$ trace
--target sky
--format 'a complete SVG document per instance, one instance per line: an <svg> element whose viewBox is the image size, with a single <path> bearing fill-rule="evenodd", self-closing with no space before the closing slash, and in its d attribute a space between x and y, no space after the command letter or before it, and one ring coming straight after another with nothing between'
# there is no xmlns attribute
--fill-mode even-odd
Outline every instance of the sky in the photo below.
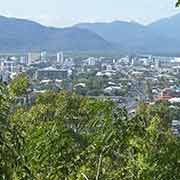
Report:
<svg viewBox="0 0 180 180"><path fill-rule="evenodd" d="M175 8L176 0L0 0L0 15L11 17L23 18L39 22L44 25L50 26L63 27L71 26L78 23L85 22L109 22L118 20L129 21L134 21L138 22L142 24L148 24L158 19L171 16L175 14L180 13L180 8Z"/></svg>

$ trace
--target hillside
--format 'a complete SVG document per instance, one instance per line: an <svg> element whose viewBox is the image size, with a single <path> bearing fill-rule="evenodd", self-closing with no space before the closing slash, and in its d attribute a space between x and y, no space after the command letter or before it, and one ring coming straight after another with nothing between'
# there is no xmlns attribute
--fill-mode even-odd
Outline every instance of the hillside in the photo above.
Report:
<svg viewBox="0 0 180 180"><path fill-rule="evenodd" d="M90 50L102 50L107 49L111 47L110 43L109 43L95 33L88 31L90 30L80 29L76 27L66 28L56 28L43 26L35 22L31 21L13 18L8 18L1 16L0 19L0 51L18 51L39 50L46 49L50 51L56 51L60 49L67 50L77 51Z"/></svg>
<svg viewBox="0 0 180 180"><path fill-rule="evenodd" d="M130 22L116 21L109 23L83 23L75 25L75 27L86 29L87 29L96 33L106 40L115 44L123 48L130 51L145 52L158 53L156 52L170 53L174 53L179 51L180 41L179 33L180 31L180 14L178 14L178 15L164 19L158 21L146 26L139 24L135 22Z"/></svg>
<svg viewBox="0 0 180 180"><path fill-rule="evenodd" d="M84 23L78 24L72 27L64 28L47 27L35 22L23 19L9 18L0 15L0 52L25 51L40 50L57 51L61 49L68 51L77 51L75 52L84 51L110 51L133 52L171 54L175 54L179 52L180 42L180 38L179 34L180 30L180 14L167 18L159 20L151 24L146 26L133 22L116 21L109 23Z"/></svg>

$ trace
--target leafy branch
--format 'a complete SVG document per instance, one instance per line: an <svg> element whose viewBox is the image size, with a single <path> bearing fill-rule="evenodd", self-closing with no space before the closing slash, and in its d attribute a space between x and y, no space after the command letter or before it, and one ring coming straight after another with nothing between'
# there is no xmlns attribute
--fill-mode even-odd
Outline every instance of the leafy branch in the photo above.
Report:
<svg viewBox="0 0 180 180"><path fill-rule="evenodd" d="M180 5L180 0L178 0L176 4L176 7L179 7Z"/></svg>

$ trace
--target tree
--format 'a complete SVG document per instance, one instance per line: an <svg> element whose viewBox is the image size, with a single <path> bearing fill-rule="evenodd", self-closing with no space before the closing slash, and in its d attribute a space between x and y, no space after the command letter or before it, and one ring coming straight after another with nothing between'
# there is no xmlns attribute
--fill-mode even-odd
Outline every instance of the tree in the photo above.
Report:
<svg viewBox="0 0 180 180"><path fill-rule="evenodd" d="M127 155L126 154L127 160L127 166L124 173L129 177L128 179L144 180L159 179L179 179L180 175L179 171L180 165L179 161L180 157L179 152L175 151L179 148L179 140L172 136L171 133L166 130L163 126L161 122L162 120L157 116L153 117L147 124L142 124L143 120L139 117L135 117L135 121L137 124L142 123L139 127L138 124L134 130L134 124L132 124L131 135L129 135L128 146L126 151Z"/></svg>
<svg viewBox="0 0 180 180"><path fill-rule="evenodd" d="M167 104L158 103L152 106L142 103L139 106L134 117L129 117L126 110L119 107L113 102L109 100L98 100L93 98L83 97L77 95L73 93L61 92L62 93L50 92L39 95L34 103L29 107L17 107L12 104L10 90L8 92L6 87L2 86L0 97L0 174L3 179L8 180L14 179L19 180L27 179L40 180L75 180L98 180L105 179L120 180L118 179L126 180L179 179L180 175L179 169L180 167L180 142L179 138L172 135L170 127L171 114Z"/></svg>
<svg viewBox="0 0 180 180"><path fill-rule="evenodd" d="M153 109L147 105L142 105L134 118L128 118L126 110L120 108L110 101L96 100L92 98L80 97L74 94L66 93L48 93L38 97L36 103L29 109L22 108L16 111L12 117L13 124L21 129L24 139L22 155L27 160L26 165L35 178L33 179L46 179L50 180L67 179L77 180L92 179L133 179L142 180L161 179L179 178L179 142L177 138L172 136L168 128L163 123L165 117L163 113L169 113L162 108Z"/></svg>
<svg viewBox="0 0 180 180"><path fill-rule="evenodd" d="M16 97L22 96L26 94L28 87L29 89L30 84L29 79L26 74L21 74L17 76L10 84L9 91L10 89L10 94L13 96L18 96Z"/></svg>
<svg viewBox="0 0 180 180"><path fill-rule="evenodd" d="M177 8L178 7L180 6L180 0L178 0L176 4Z"/></svg>
<svg viewBox="0 0 180 180"><path fill-rule="evenodd" d="M21 174L23 178L24 177L26 177L22 175L28 173L28 170L25 165L21 150L22 150L23 139L19 131L19 129L10 122L11 114L11 98L6 87L2 85L0 87L0 175L1 179L6 180L8 180L15 179L17 174Z"/></svg>

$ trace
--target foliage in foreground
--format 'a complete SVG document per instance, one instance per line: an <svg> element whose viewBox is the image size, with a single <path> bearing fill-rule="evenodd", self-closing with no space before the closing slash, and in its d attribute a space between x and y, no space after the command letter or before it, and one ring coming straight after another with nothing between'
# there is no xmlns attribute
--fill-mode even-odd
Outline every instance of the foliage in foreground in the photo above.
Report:
<svg viewBox="0 0 180 180"><path fill-rule="evenodd" d="M15 108L13 97L5 93L9 91L2 86L0 98L0 178L6 180L23 180L27 179L38 180L115 180L150 180L154 179L159 180L176 180L180 179L180 142L178 138L174 137L168 127L169 120L168 113L165 105L149 107L144 104L140 105L136 115L132 118L129 118L125 109L121 109L117 105L110 101L97 100L85 97L80 97L74 94L62 93L48 93L38 96L35 103L30 107Z"/></svg>
<svg viewBox="0 0 180 180"><path fill-rule="evenodd" d="M176 4L177 8L178 7L180 6L180 0L178 0Z"/></svg>

